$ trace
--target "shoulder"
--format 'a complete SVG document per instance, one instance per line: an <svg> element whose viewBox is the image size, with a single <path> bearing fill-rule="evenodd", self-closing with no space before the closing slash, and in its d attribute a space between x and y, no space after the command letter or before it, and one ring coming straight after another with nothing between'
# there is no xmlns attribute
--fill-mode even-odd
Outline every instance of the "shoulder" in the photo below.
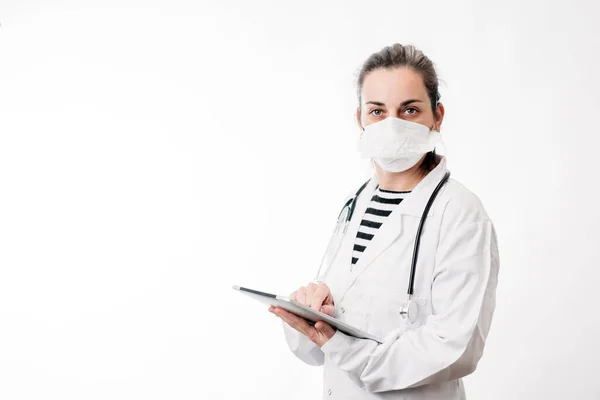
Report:
<svg viewBox="0 0 600 400"><path fill-rule="evenodd" d="M458 181L452 178L446 183L444 191L439 195L443 200L443 219L454 224L465 224L474 223L482 221L489 221L489 216L482 202L478 196Z"/></svg>

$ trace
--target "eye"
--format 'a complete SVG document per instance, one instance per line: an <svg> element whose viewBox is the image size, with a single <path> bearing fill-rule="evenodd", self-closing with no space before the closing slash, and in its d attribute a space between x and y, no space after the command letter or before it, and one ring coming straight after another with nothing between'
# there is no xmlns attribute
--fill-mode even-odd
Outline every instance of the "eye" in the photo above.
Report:
<svg viewBox="0 0 600 400"><path fill-rule="evenodd" d="M406 109L405 112L406 113L409 115L416 115L414 114L418 113L418 109L417 109L413 107L410 107Z"/></svg>
<svg viewBox="0 0 600 400"><path fill-rule="evenodd" d="M374 109L370 111L370 114L376 116L381 116L383 114L383 110L379 109Z"/></svg>

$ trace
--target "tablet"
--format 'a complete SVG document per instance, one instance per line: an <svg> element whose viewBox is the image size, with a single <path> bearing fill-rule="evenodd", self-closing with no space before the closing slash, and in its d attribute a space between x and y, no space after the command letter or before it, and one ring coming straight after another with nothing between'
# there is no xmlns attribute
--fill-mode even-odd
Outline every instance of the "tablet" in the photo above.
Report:
<svg viewBox="0 0 600 400"><path fill-rule="evenodd" d="M382 340L370 334L353 327L330 316L313 309L303 304L297 302L286 296L277 295L234 285L233 289L238 291L266 305L281 308L305 319L312 325L319 321L323 321L344 333L359 338L373 340L381 344Z"/></svg>

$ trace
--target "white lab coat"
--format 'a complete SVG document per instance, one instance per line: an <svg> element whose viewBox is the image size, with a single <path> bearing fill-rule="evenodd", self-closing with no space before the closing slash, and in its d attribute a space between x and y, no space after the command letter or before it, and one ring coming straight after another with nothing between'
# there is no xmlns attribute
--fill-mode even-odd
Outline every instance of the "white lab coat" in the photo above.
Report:
<svg viewBox="0 0 600 400"><path fill-rule="evenodd" d="M414 324L402 318L399 311L405 301L414 242L419 221L429 197L447 170L446 161L443 157L438 166L426 176L386 219L351 271L351 258L357 230L378 182L376 173L358 198L355 211L338 253L325 280L331 290L336 308L335 318L382 338L382 345L367 339L358 339L338 331L321 349L297 331L283 323L286 340L293 353L307 364L324 367L323 399L356 399L457 400L466 398L462 378L474 371L482 355L494 312L499 262L496 234L492 223L479 199L462 185L452 178L443 186L431 208L423 228L414 288L414 298L419 307L419 318Z"/></svg>

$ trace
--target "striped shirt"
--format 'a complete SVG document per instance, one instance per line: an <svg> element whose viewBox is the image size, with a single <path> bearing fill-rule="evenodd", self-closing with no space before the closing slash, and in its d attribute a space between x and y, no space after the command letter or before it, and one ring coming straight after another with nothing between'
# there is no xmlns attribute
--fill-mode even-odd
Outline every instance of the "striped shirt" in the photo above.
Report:
<svg viewBox="0 0 600 400"><path fill-rule="evenodd" d="M354 266L366 248L386 219L392 212L411 191L398 191L382 190L377 186L363 217L356 236L352 257L352 266Z"/></svg>

